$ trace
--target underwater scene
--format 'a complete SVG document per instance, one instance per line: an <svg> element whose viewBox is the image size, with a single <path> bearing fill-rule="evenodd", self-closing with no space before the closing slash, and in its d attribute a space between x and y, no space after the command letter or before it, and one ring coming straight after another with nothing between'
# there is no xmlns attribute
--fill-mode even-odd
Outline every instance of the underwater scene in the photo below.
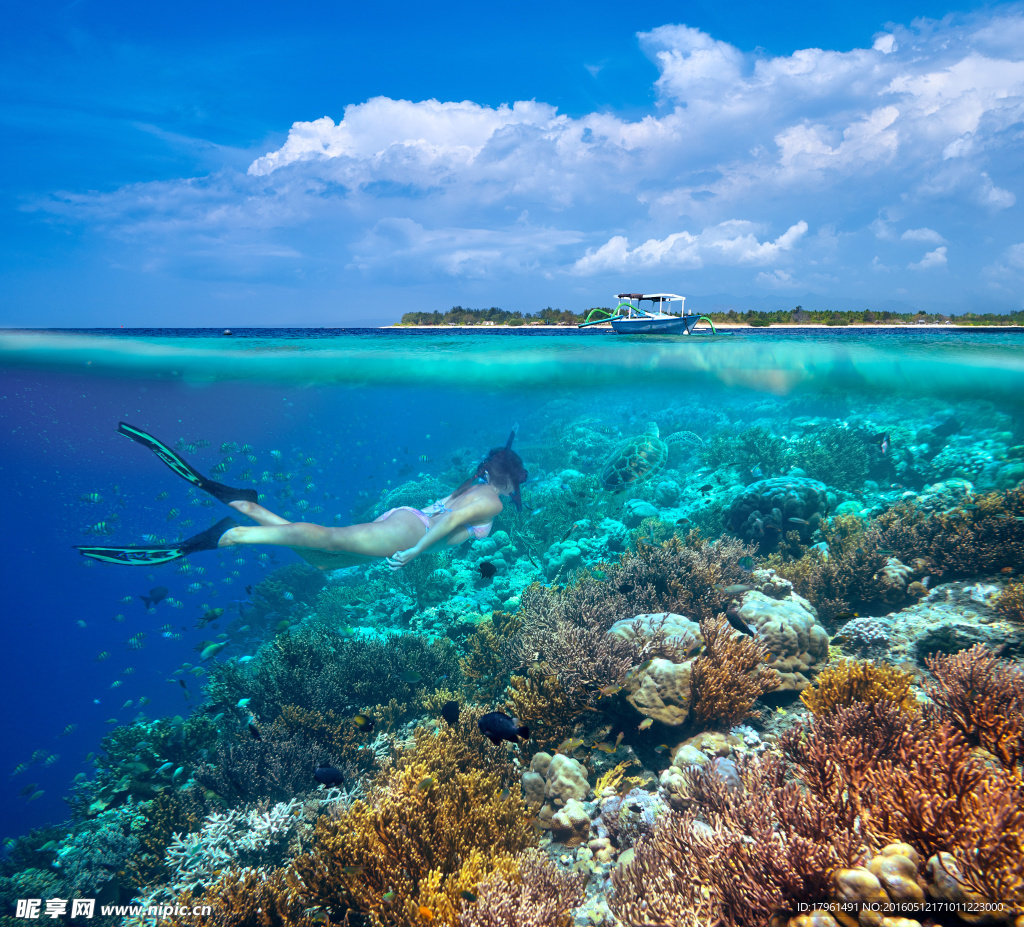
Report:
<svg viewBox="0 0 1024 927"><path fill-rule="evenodd" d="M685 338L565 331L129 331L0 333L0 470L6 490L3 567L5 683L0 927L32 917L113 925L452 927L919 927L966 924L1024 925L1024 339L1013 330L770 330Z"/></svg>

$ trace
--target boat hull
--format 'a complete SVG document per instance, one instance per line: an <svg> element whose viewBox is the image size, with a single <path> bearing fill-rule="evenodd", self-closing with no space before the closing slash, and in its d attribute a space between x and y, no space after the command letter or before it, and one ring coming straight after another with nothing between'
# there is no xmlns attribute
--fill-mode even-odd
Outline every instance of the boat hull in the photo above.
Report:
<svg viewBox="0 0 1024 927"><path fill-rule="evenodd" d="M650 333L665 334L689 334L699 320L699 315L685 315L681 316L668 316L644 318L611 318L611 326L616 332L626 334L646 334Z"/></svg>

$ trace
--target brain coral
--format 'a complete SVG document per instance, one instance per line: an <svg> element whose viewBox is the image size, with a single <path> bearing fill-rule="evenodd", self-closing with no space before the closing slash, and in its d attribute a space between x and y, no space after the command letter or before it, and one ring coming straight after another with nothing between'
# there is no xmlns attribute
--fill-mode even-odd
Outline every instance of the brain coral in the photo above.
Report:
<svg viewBox="0 0 1024 927"><path fill-rule="evenodd" d="M768 650L772 658L767 666L778 671L781 677L779 689L801 691L811 683L805 674L828 662L829 637L823 626L817 621L816 612L807 600L794 593L783 599L773 599L755 590L743 594L738 613L747 625L756 630L761 641Z"/></svg>
<svg viewBox="0 0 1024 927"><path fill-rule="evenodd" d="M758 481L746 487L732 501L724 513L723 520L727 529L744 540L758 543L763 551L773 550L781 537L790 531L798 531L805 542L810 536L822 516L836 501L824 483L804 477L780 477Z"/></svg>

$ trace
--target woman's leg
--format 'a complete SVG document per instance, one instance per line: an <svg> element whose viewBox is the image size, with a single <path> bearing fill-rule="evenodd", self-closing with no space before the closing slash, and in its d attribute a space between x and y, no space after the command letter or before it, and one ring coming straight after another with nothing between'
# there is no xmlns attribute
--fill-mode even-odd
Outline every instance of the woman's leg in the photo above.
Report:
<svg viewBox="0 0 1024 927"><path fill-rule="evenodd" d="M291 523L255 503L238 501L231 503L232 507L258 521L260 525L253 527L241 526L228 530L220 539L219 546L262 544L331 551L342 551L373 557L385 557L414 545L422 536L424 531L422 522L409 512L396 511L384 521L334 528L307 523Z"/></svg>

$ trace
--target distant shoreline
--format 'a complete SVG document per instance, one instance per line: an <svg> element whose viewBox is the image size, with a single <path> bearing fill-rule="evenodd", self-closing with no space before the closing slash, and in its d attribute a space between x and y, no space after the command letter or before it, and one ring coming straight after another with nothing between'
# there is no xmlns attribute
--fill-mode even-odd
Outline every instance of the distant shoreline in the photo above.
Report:
<svg viewBox="0 0 1024 927"><path fill-rule="evenodd" d="M1017 325L960 325L956 323L850 323L846 325L829 325L822 323L794 323L774 322L767 326L752 326L746 323L729 322L715 323L715 328L735 330L744 329L782 328L793 329L829 329L840 328L863 329L942 329L1021 328ZM477 330L500 329L526 329L530 330L561 329L575 330L579 326L562 324L540 325L504 325L500 324L488 325L414 325L394 323L388 326L379 326L383 329L456 329ZM606 326L588 326L594 330L613 331L610 325Z"/></svg>

